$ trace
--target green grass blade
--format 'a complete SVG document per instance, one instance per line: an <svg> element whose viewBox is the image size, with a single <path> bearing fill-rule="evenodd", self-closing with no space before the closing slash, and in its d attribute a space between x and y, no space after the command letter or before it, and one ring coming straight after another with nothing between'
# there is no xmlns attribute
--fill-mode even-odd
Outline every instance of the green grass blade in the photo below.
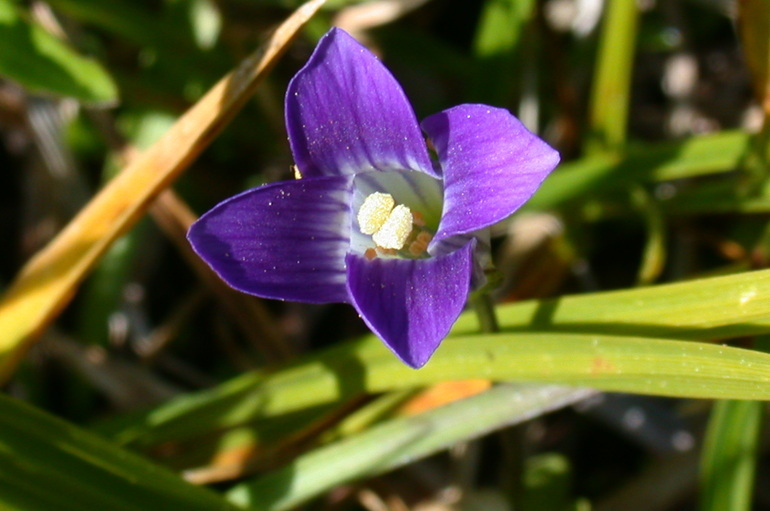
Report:
<svg viewBox="0 0 770 511"><path fill-rule="evenodd" d="M111 102L117 100L117 89L110 76L97 62L79 55L63 42L26 17L11 0L0 0L0 44L4 48L0 53L0 74L17 82L31 91L70 96L86 102Z"/></svg>
<svg viewBox="0 0 770 511"><path fill-rule="evenodd" d="M763 291L770 283L770 269L635 289L568 296L546 301L531 301L501 305L497 310L501 329L509 331L589 332L620 335L660 337L693 340L716 340L770 332L770 296ZM478 322L473 315L463 314L453 329L453 335L467 335L478 331Z"/></svg>
<svg viewBox="0 0 770 511"><path fill-rule="evenodd" d="M751 509L755 469L757 460L760 425L764 404L756 401L718 401L714 406L704 444L701 467L701 511L747 511Z"/></svg>
<svg viewBox="0 0 770 511"><path fill-rule="evenodd" d="M291 508L337 485L357 479L383 473L448 447L459 441L477 437L505 426L522 422L532 417L563 406L588 395L588 391L555 387L521 387L509 385L494 388L486 392L419 415L390 421L350 438L300 456L283 468L255 481L237 485L227 495L234 502L261 511L277 511Z"/></svg>
<svg viewBox="0 0 770 511"><path fill-rule="evenodd" d="M497 307L501 326L508 334L479 336L476 315L465 313L429 365L419 371L406 370L374 337L333 348L320 355L269 376L251 372L211 390L179 398L111 431L119 441L145 447L168 440L179 440L347 397L359 392L385 391L419 386L443 379L487 378L569 382L611 390L705 397L741 397L758 399L765 393L768 374L756 369L766 366L767 354L718 346L650 339L643 336L691 340L728 338L770 332L770 296L760 291L770 286L770 270L637 289L568 297L543 302L531 301ZM622 367L622 373L605 371ZM533 330L552 334L533 334Z"/></svg>
<svg viewBox="0 0 770 511"><path fill-rule="evenodd" d="M583 200L587 197L617 189L627 189L630 182L656 182L726 172L737 168L749 147L750 135L740 132L725 131L715 134L693 137L681 142L653 144L629 147L624 156L597 155L564 164L546 180L541 188L524 208L529 209L549 209L557 207L569 201L578 199Z"/></svg>
<svg viewBox="0 0 770 511"><path fill-rule="evenodd" d="M144 447L172 440L183 440L212 430L276 416L310 407L333 402L364 392L382 392L423 386L441 381L486 378L497 381L523 381L588 386L603 390L683 397L753 399L770 399L770 355L753 351L708 344L657 339L573 334L543 334L522 333L463 336L447 340L428 365L419 371L406 368L377 340L372 338L328 352L319 357L266 377L261 384L218 399L199 399L198 406L189 406L180 414L167 413L165 406L148 415L144 422L119 433L118 439Z"/></svg>
<svg viewBox="0 0 770 511"><path fill-rule="evenodd" d="M632 201L636 209L643 218L647 231L645 247L641 255L641 263L637 275L637 285L650 285L660 276L663 271L666 261L667 236L666 219L657 203L643 187L636 187L632 192Z"/></svg>
<svg viewBox="0 0 770 511"><path fill-rule="evenodd" d="M479 69L473 76L473 95L478 101L500 106L510 104L516 89L515 81L519 75L517 59L524 29L532 17L534 4L533 0L486 0L483 6L473 46L474 53L479 63Z"/></svg>
<svg viewBox="0 0 770 511"><path fill-rule="evenodd" d="M598 55L598 67L592 91L589 122L590 135L586 144L588 150L594 152L619 150L625 144L628 118L631 76L634 60L637 28L638 8L636 0L616 0L605 4L605 15Z"/></svg>
<svg viewBox="0 0 770 511"><path fill-rule="evenodd" d="M670 214L689 215L723 213L762 214L770 212L770 187L766 184L751 193L746 193L742 186L746 182L735 175L727 178L701 183L694 187L676 195L661 204L665 208L665 212Z"/></svg>
<svg viewBox="0 0 770 511"><path fill-rule="evenodd" d="M209 490L188 484L174 474L73 425L5 396L0 395L0 508L29 511L108 510L142 511L150 509L198 511L238 509Z"/></svg>

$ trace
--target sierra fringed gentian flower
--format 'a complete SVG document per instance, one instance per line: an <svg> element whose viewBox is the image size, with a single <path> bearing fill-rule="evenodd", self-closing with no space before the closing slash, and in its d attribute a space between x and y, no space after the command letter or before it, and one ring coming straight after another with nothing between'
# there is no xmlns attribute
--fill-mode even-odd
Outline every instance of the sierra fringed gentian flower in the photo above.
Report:
<svg viewBox="0 0 770 511"><path fill-rule="evenodd" d="M488 228L510 215L528 200L559 160L558 153L529 131L506 110L478 104L464 104L431 116L419 124L403 90L379 60L344 31L334 28L322 38L307 64L290 82L286 97L286 125L299 179L265 185L226 200L202 216L191 228L188 237L195 251L233 288L261 297L316 303L343 302L352 304L369 327L408 365L417 369L426 363L460 314L472 288L483 281L483 268L488 260ZM437 157L433 161L420 127L428 137Z"/></svg>

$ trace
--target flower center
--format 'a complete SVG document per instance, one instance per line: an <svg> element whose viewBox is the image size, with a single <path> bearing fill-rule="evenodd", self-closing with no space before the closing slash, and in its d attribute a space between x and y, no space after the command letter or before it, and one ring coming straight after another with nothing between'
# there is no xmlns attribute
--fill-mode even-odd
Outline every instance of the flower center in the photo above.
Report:
<svg viewBox="0 0 770 511"><path fill-rule="evenodd" d="M391 194L375 192L366 197L358 212L357 218L361 233L372 236L377 249L368 249L365 254L370 260L380 254L394 255L400 252L404 256L418 257L425 256L428 244L432 238L431 234L424 228L424 222L419 212L413 212L406 206L402 204L397 205Z"/></svg>

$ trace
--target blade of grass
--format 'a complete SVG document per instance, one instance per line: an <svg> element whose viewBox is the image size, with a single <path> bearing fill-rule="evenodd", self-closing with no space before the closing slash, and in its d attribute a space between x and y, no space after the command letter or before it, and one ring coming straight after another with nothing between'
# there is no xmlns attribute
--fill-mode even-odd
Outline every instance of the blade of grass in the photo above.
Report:
<svg viewBox="0 0 770 511"><path fill-rule="evenodd" d="M643 187L637 187L632 190L632 201L636 209L643 218L647 232L647 237L640 266L637 275L637 285L650 285L659 277L663 270L666 260L666 219L657 203Z"/></svg>
<svg viewBox="0 0 770 511"><path fill-rule="evenodd" d="M400 416L412 416L483 392L491 388L491 382L485 380L444 381L423 390L411 389L389 392L367 402L367 396L354 398L334 407L331 412L306 421L296 433L291 433L285 415L273 420L259 422L256 426L249 424L229 429L222 438L227 438L228 442L218 440L214 454L208 452L208 460L203 464L191 465L174 453L178 449L170 448L171 457L162 459L164 463L173 463L174 468L185 468L184 475L186 480L199 484L207 484L241 478L259 472L264 472L282 465L298 454L311 448L346 438L364 431L377 423ZM192 446L193 452L201 446L201 439L180 447L179 451L189 451L184 446ZM277 433L273 438L266 438L267 426ZM174 445L173 441L163 445L168 448Z"/></svg>
<svg viewBox="0 0 770 511"><path fill-rule="evenodd" d="M694 137L680 142L630 146L624 156L599 155L588 157L561 165L557 171L545 181L541 188L526 205L524 209L548 209L558 207L569 201L619 189L626 189L631 182L657 182L725 172L737 169L749 148L750 135L740 132L725 131L714 134Z"/></svg>
<svg viewBox="0 0 770 511"><path fill-rule="evenodd" d="M757 401L727 401L715 402L703 447L701 466L700 511L747 511L751 509L755 470L757 459L760 427L764 404Z"/></svg>
<svg viewBox="0 0 770 511"><path fill-rule="evenodd" d="M770 332L770 296L759 291L770 286L770 270L629 290L568 297L545 302L533 301L498 306L500 327L512 333L504 348L496 338L486 338L494 356L501 350L531 349L530 357L546 357L550 352L538 344L543 338L526 330L552 331L551 342L562 342L562 349L569 349L575 332L600 334L602 340L612 333L624 336L654 336L692 340L728 338ZM375 338L334 348L303 363L292 366L269 377L259 372L247 373L208 391L183 397L128 421L105 429L105 433L116 437L122 442L145 446L166 440L187 438L311 405L314 401L323 402L340 399L348 392L385 390L428 383L427 372L433 364L420 371L392 376L389 384L375 382L372 375L376 373L373 357L379 353L378 363L398 365ZM478 321L474 313L464 313L458 321L451 336L437 353L438 360L462 342L467 344L468 356L484 352L487 347L480 338L470 335L478 331ZM507 377L523 377L522 371L538 369L523 367L519 352L481 364L479 375L469 365L467 373L456 379L485 378L491 370L508 370ZM646 341L636 339L626 357L641 355L635 349L645 349ZM276 398L282 386L296 387L298 395ZM337 381L333 368L342 359L349 366L340 370L346 381ZM577 368L564 361L566 368L560 368L552 376L572 374ZM676 369L697 379L704 375L682 366ZM700 346L708 350L728 348L700 345L683 345L690 349ZM656 362L649 362L646 370L655 370ZM421 374L427 374L424 382L415 381ZM661 341L663 347L681 346ZM594 336L586 335L582 339L592 342ZM652 375L639 371L640 378ZM533 364L540 364L541 360L530 359ZM312 393L301 390L313 387ZM741 351L753 357L754 352ZM722 356L718 351L713 355L717 358ZM765 354L755 354L764 360ZM465 337L463 342L454 337ZM443 378L453 379L448 373Z"/></svg>
<svg viewBox="0 0 770 511"><path fill-rule="evenodd" d="M358 435L300 456L287 466L260 479L235 486L227 495L231 501L261 511L275 511L292 508L329 489L346 482L383 473L448 447L459 441L471 439L500 428L525 421L530 418L564 406L590 395L591 391L556 387L524 387L508 385L495 388L483 393L416 416L389 421Z"/></svg>
<svg viewBox="0 0 770 511"><path fill-rule="evenodd" d="M525 27L532 17L534 4L533 0L487 0L484 4L473 44L473 50L480 67L473 75L473 94L481 102L497 105L510 105L516 86L515 81L518 76L516 60Z"/></svg>
<svg viewBox="0 0 770 511"><path fill-rule="evenodd" d="M136 222L156 195L169 186L227 123L244 103L301 27L322 4L324 0L312 0L299 9L280 26L261 49L243 62L239 68L224 78L181 118L168 133L110 182L57 237L25 266L0 303L0 382L7 380L26 351L40 333L70 299L79 283L114 240Z"/></svg>
<svg viewBox="0 0 770 511"><path fill-rule="evenodd" d="M589 136L586 143L587 152L616 151L625 145L629 107L631 75L633 67L636 40L638 9L636 0L616 0L605 4L605 15L598 54L598 63L589 108Z"/></svg>
<svg viewBox="0 0 770 511"><path fill-rule="evenodd" d="M465 336L448 339L434 356L430 364L419 371L408 370L376 339L370 337L358 343L347 344L267 377L258 385L248 385L255 377L250 375L226 388L180 399L170 406L163 406L117 434L117 440L143 448L173 440L180 441L239 424L266 419L310 407L338 401L364 392L373 393L419 387L443 381L481 378L496 381L523 381L588 386L603 390L681 397L750 399L770 399L770 355L753 351L701 343L601 335L520 333Z"/></svg>
<svg viewBox="0 0 770 511"><path fill-rule="evenodd" d="M49 510L72 511L100 510L137 511L151 509L176 510L233 510L238 509L210 490L188 484L172 473L112 444L101 438L4 395L0 395L0 508L29 511L45 511Z"/></svg>
<svg viewBox="0 0 770 511"><path fill-rule="evenodd" d="M691 340L706 339L724 339L770 332L770 296L761 291L770 283L770 269L635 289L568 296L546 301L531 301L500 305L497 310L501 329L513 332L524 330L563 332L591 332L607 334L662 337ZM467 335L478 331L478 322L471 314L463 314L451 332L455 335Z"/></svg>

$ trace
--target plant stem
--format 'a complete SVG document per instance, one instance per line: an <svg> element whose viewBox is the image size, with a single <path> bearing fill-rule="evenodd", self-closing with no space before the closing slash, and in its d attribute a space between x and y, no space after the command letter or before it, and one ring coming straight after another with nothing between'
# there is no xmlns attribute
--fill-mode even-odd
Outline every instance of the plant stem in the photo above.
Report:
<svg viewBox="0 0 770 511"><path fill-rule="evenodd" d="M499 325L493 300L491 296L488 292L481 290L471 295L470 301L476 312L480 327L480 331L484 333L494 333L500 331Z"/></svg>

